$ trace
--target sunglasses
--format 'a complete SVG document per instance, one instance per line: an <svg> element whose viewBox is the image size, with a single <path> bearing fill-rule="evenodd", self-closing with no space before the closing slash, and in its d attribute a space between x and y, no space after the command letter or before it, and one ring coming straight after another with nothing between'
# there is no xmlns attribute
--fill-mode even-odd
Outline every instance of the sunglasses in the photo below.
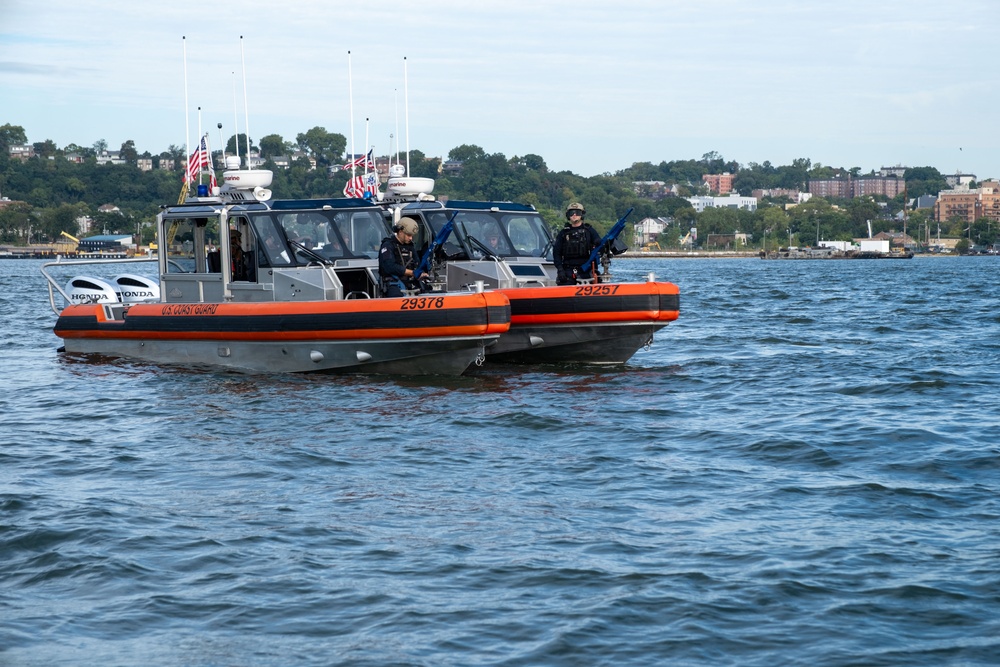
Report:
<svg viewBox="0 0 1000 667"><path fill-rule="evenodd" d="M578 210L570 210L568 214L570 217L575 216L583 216L583 212Z"/></svg>

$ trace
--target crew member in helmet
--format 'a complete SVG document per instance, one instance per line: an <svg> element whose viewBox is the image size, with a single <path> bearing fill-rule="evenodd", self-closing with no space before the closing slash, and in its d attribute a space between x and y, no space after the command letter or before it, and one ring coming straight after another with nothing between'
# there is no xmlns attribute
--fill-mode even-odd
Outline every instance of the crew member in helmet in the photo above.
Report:
<svg viewBox="0 0 1000 667"><path fill-rule="evenodd" d="M405 289L419 289L419 283L414 278L414 271L417 267L417 260L413 240L418 230L418 223L413 217L404 217L393 227L394 235L383 239L379 251L379 272L382 283L383 297L401 297Z"/></svg>
<svg viewBox="0 0 1000 667"><path fill-rule="evenodd" d="M570 285L577 284L577 280L596 276L596 269L592 264L588 275L583 275L581 268L601 241L601 236L594 228L584 221L585 210L582 204L574 202L567 207L566 213L567 223L557 234L553 247L553 257L557 272L557 285Z"/></svg>

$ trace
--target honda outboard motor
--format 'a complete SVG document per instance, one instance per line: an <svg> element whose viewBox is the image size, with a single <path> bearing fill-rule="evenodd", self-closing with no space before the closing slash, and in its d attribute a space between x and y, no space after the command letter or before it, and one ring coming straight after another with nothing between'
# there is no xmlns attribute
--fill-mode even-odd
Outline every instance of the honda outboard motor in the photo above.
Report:
<svg viewBox="0 0 1000 667"><path fill-rule="evenodd" d="M113 281L123 303L136 303L159 300L160 294L159 286L157 282L147 277L131 274L122 274L115 277Z"/></svg>
<svg viewBox="0 0 1000 667"><path fill-rule="evenodd" d="M103 303L116 303L120 302L118 291L115 286L102 279L88 276L78 276L73 278L66 284L65 291L69 295L71 304Z"/></svg>

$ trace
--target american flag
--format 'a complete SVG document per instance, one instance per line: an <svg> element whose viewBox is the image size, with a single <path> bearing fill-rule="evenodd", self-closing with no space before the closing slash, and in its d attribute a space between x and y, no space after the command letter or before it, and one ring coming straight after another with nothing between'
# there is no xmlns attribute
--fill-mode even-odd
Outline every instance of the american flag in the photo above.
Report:
<svg viewBox="0 0 1000 667"><path fill-rule="evenodd" d="M201 139L200 145L190 157L188 163L186 177L188 183L193 183L201 172L204 170L211 172L211 183L213 187L216 183L214 173L212 169L210 154L207 143L207 135L204 135Z"/></svg>
<svg viewBox="0 0 1000 667"><path fill-rule="evenodd" d="M350 170L354 168L363 168L366 170L375 170L375 164L373 156L373 149L370 149L366 155L360 156L346 164L341 168L344 170Z"/></svg>
<svg viewBox="0 0 1000 667"><path fill-rule="evenodd" d="M356 177L349 179L344 189L344 195L348 197L363 198L365 190L364 176L356 176Z"/></svg>

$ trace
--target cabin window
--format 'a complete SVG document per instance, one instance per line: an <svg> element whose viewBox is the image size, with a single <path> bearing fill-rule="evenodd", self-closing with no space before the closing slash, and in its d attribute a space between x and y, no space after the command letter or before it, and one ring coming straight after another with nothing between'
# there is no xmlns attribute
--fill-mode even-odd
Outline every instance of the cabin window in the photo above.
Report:
<svg viewBox="0 0 1000 667"><path fill-rule="evenodd" d="M282 233L276 228L270 216L258 216L253 219L253 228L257 241L256 253L259 267L276 267L289 266L293 264L292 255Z"/></svg>
<svg viewBox="0 0 1000 667"><path fill-rule="evenodd" d="M518 254L524 256L540 257L551 244L546 226L539 216L509 215L503 217L503 223Z"/></svg>
<svg viewBox="0 0 1000 667"><path fill-rule="evenodd" d="M164 221L163 240L163 259L165 263L163 270L167 273L210 273L209 255L218 249L218 218L194 218L168 219Z"/></svg>

